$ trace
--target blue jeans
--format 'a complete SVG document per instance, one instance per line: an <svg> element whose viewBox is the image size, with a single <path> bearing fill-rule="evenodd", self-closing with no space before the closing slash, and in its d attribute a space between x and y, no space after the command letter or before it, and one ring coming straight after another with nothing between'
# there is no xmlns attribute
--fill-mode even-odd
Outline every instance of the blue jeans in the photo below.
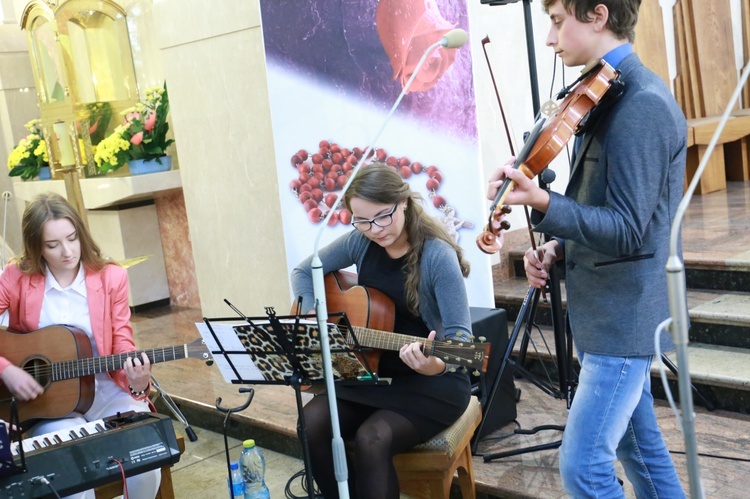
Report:
<svg viewBox="0 0 750 499"><path fill-rule="evenodd" d="M621 462L638 498L683 498L685 495L657 422L650 390L650 367L654 357L613 357L579 352L581 367L579 382L570 411L559 456L561 477L566 493L575 498L590 497L604 498L625 497L616 476L614 465L615 458Z"/></svg>

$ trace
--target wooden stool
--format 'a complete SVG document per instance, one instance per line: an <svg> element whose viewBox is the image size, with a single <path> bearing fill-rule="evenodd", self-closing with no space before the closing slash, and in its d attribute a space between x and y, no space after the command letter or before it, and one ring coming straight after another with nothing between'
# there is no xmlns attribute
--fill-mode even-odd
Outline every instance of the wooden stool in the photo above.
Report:
<svg viewBox="0 0 750 499"><path fill-rule="evenodd" d="M161 482L155 499L175 499L171 472L171 466L165 466L161 468ZM123 484L121 479L95 488L95 495L96 499L110 499L123 495ZM177 441L180 454L184 453L185 447L184 437L177 435Z"/></svg>
<svg viewBox="0 0 750 499"><path fill-rule="evenodd" d="M481 421L482 414L480 404L476 396L472 396L466 411L454 424L425 443L417 446L411 451L394 456L394 463L398 476L401 492L415 498L439 499L438 498L448 499L451 485L455 472L458 471L461 491L464 499L476 499L470 440Z"/></svg>

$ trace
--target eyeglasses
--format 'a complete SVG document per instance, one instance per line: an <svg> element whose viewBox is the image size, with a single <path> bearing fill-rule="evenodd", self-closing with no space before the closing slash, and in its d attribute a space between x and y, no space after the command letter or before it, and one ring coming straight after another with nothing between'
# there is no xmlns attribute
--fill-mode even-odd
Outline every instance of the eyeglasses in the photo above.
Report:
<svg viewBox="0 0 750 499"><path fill-rule="evenodd" d="M362 232L366 232L370 230L373 224L381 228L384 228L392 224L393 220L393 215L398 205L396 202L390 212L385 214L380 215L370 220L356 220L351 223L356 229Z"/></svg>

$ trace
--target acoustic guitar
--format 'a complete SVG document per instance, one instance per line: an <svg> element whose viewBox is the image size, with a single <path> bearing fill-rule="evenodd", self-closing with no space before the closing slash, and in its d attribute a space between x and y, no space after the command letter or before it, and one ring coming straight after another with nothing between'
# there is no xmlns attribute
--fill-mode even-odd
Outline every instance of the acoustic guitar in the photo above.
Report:
<svg viewBox="0 0 750 499"><path fill-rule="evenodd" d="M0 329L0 354L15 365L20 367L34 377L44 389L44 394L31 401L16 401L20 423L36 419L57 419L65 417L74 412L85 413L91 406L94 400L95 374L122 369L127 358L140 355L144 351L152 364L191 357L206 360L210 359L210 352L201 339L188 344L103 356L93 357L91 342L85 332L71 326L53 325L28 333L19 333ZM10 413L11 392L0 381L0 418L7 419Z"/></svg>
<svg viewBox="0 0 750 499"><path fill-rule="evenodd" d="M335 313L345 312L353 331L346 331L347 344L354 345L353 333L359 345L375 349L364 353L368 365L375 371L382 350L398 351L403 345L419 341L423 346L424 355L438 357L448 364L455 364L485 372L488 364L490 344L454 341L450 340L440 341L390 332L393 328L395 317L395 307L392 301L383 293L375 289L356 284L356 275L349 272L338 271L325 274L325 289L328 312ZM335 315L331 320L336 321Z"/></svg>

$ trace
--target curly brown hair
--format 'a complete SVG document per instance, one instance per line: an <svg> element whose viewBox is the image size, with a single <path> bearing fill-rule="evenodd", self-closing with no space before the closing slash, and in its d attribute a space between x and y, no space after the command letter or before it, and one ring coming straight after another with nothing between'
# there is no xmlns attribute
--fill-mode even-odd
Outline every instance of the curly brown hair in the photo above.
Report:
<svg viewBox="0 0 750 499"><path fill-rule="evenodd" d="M635 38L635 27L637 23L639 8L641 4L641 0L543 0L543 7L546 13L551 6L560 1L567 12L572 12L578 21L583 22L589 22L592 20L589 15L597 5L602 4L607 7L609 14L606 26L612 33L620 39L626 39L632 43Z"/></svg>
<svg viewBox="0 0 750 499"><path fill-rule="evenodd" d="M426 213L422 205L423 197L418 193L412 191L409 184L405 182L394 168L384 163L375 162L362 167L352 181L344 197L345 206L351 211L350 200L357 198L380 204L395 204L406 201L404 230L406 230L409 248L405 256L406 260L407 276L405 286L405 295L409 309L414 315L418 315L419 304L420 260L426 240L433 238L443 240L452 246L456 253L463 277L469 276L470 264L463 256L463 250L452 239L445 228L438 220Z"/></svg>

